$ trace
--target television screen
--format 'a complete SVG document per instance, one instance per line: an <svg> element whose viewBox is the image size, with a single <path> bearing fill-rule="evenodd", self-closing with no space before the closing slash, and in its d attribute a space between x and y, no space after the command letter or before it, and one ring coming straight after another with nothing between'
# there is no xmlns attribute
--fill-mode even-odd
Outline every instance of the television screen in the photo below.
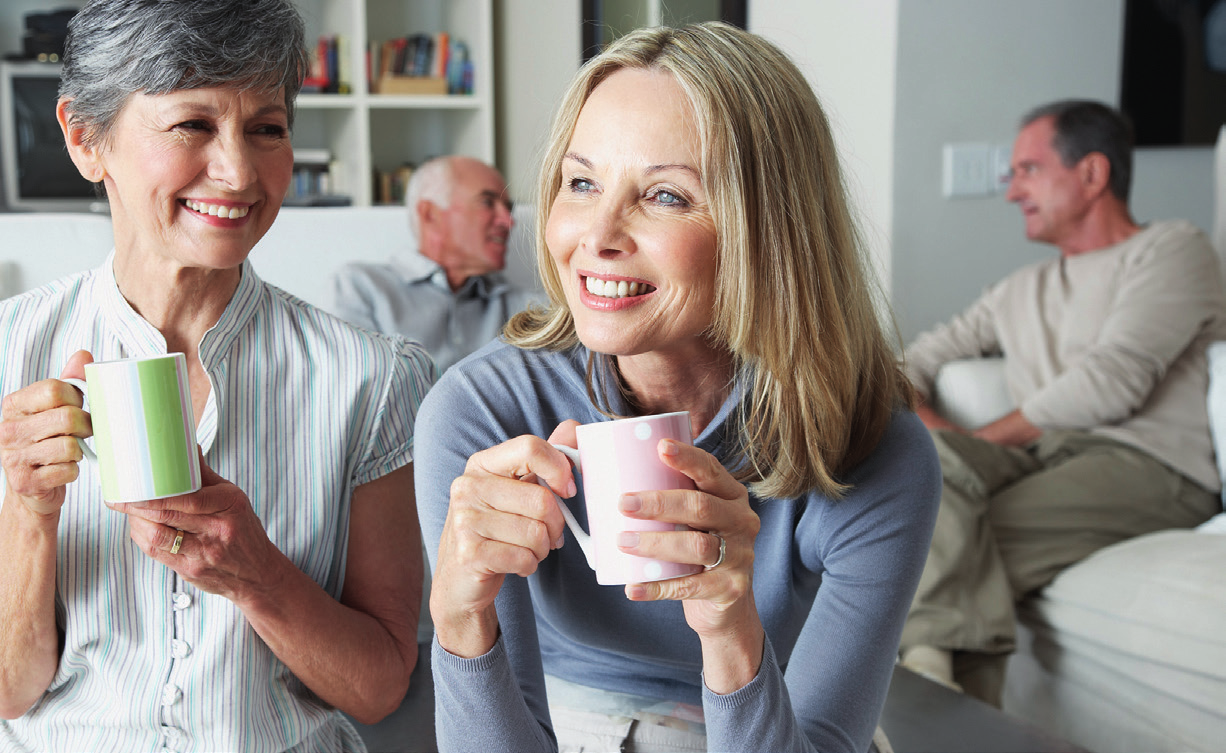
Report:
<svg viewBox="0 0 1226 753"><path fill-rule="evenodd" d="M3 170L6 202L13 209L59 210L104 210L106 202L98 197L94 185L80 176L67 151L55 112L58 93L59 65L44 63L3 63L0 78L0 138L4 144L0 164Z"/></svg>

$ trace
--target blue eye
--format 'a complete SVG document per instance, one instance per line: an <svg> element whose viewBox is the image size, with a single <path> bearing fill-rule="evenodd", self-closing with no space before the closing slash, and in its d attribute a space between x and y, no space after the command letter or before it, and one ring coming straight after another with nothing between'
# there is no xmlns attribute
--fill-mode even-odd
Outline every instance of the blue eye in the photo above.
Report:
<svg viewBox="0 0 1226 753"><path fill-rule="evenodd" d="M664 189L660 189L651 195L650 199L661 206L672 207L688 207L689 203L685 198L671 191Z"/></svg>
<svg viewBox="0 0 1226 753"><path fill-rule="evenodd" d="M571 191L576 192L586 192L594 190L593 184L589 180L582 178L576 177L568 180L568 185Z"/></svg>

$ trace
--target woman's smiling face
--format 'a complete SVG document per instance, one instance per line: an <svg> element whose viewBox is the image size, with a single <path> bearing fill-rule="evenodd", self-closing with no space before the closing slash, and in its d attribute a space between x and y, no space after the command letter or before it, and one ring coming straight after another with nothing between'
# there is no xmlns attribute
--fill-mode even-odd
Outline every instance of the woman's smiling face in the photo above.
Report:
<svg viewBox="0 0 1226 753"><path fill-rule="evenodd" d="M163 258L187 267L228 268L239 265L274 221L291 179L293 157L283 93L231 88L184 89L160 95L132 94L120 113L106 142L95 147L81 147L95 172L94 179L104 178L115 226L117 250L136 252L143 258Z"/></svg>
<svg viewBox="0 0 1226 753"><path fill-rule="evenodd" d="M704 335L713 321L717 235L702 179L698 129L693 112L674 76L665 72L625 68L612 74L595 88L580 111L562 166L560 189L552 205L546 227L546 243L561 280L579 339L593 351L624 356L651 353L673 353L680 356L713 349Z"/></svg>

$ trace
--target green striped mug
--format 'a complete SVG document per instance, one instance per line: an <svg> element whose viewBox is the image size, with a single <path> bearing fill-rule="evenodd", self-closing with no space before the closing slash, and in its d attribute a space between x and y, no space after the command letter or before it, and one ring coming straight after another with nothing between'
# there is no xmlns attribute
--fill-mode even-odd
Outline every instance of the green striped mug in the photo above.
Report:
<svg viewBox="0 0 1226 753"><path fill-rule="evenodd" d="M97 466L104 500L113 503L125 503L156 499L194 492L202 486L194 429L194 417L188 386L185 355L180 352L162 356L96 362L84 365L86 380L66 379L85 394L87 407L91 415L95 447L92 451L82 440L78 441L86 458Z"/></svg>

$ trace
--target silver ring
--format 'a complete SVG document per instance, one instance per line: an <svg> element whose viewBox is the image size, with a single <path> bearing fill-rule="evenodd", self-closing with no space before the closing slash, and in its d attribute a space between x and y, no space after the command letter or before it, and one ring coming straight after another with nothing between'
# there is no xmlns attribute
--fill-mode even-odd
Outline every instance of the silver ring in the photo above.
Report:
<svg viewBox="0 0 1226 753"><path fill-rule="evenodd" d="M718 567L724 560L726 552L726 541L724 537L714 532L708 532L712 535L719 539L720 545L718 559L713 564L704 566L705 571L709 571Z"/></svg>

